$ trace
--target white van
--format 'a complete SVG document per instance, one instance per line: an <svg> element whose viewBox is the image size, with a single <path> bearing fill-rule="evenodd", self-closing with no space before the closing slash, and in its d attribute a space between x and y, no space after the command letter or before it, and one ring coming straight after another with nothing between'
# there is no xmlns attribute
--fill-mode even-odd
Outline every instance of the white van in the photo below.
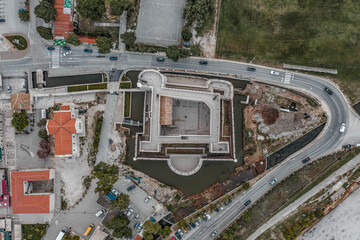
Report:
<svg viewBox="0 0 360 240"><path fill-rule="evenodd" d="M62 240L65 234L65 231L63 230L61 230L56 239L57 240Z"/></svg>
<svg viewBox="0 0 360 240"><path fill-rule="evenodd" d="M97 217L98 217L105 213L107 211L104 209L102 209L98 211L95 215Z"/></svg>

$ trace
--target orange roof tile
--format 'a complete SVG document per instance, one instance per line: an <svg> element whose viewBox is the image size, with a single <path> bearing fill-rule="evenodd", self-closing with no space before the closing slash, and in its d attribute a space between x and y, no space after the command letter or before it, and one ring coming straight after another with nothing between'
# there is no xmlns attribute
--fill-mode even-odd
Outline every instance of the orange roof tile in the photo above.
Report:
<svg viewBox="0 0 360 240"><path fill-rule="evenodd" d="M49 208L50 210L49 203L49 195L24 195L24 181L30 181L49 180L49 169L44 171L33 171L15 172L11 172L11 182L12 202L13 212L14 214L31 213L49 213Z"/></svg>
<svg viewBox="0 0 360 240"><path fill-rule="evenodd" d="M75 123L77 119L71 118L71 111L65 112L54 112L54 119L49 119L46 127L49 135L54 135L55 139L55 155L72 155L72 134L76 133ZM68 109L64 107L65 108L60 110ZM69 108L68 110L70 110L70 106Z"/></svg>
<svg viewBox="0 0 360 240"><path fill-rule="evenodd" d="M11 95L11 109L16 110L27 110L31 109L30 98L30 94L26 93L17 93Z"/></svg>
<svg viewBox="0 0 360 240"><path fill-rule="evenodd" d="M62 106L61 105L60 110L70 110L70 106Z"/></svg>

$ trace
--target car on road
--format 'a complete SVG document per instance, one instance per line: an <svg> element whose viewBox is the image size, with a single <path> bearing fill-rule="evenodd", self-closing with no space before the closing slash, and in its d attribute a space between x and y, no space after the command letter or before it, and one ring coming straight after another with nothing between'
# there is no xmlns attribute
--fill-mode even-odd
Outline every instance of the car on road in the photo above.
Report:
<svg viewBox="0 0 360 240"><path fill-rule="evenodd" d="M98 211L95 215L97 217L98 217L105 213L107 211L104 209L102 209Z"/></svg>
<svg viewBox="0 0 360 240"><path fill-rule="evenodd" d="M150 196L148 196L144 201L145 203L149 202L152 197Z"/></svg>
<svg viewBox="0 0 360 240"><path fill-rule="evenodd" d="M277 77L280 73L276 71L270 71L271 76L272 75L276 75Z"/></svg>
<svg viewBox="0 0 360 240"><path fill-rule="evenodd" d="M8 93L12 93L12 89L10 85L8 85L7 88Z"/></svg>
<svg viewBox="0 0 360 240"><path fill-rule="evenodd" d="M71 55L73 53L70 51L63 53L63 56Z"/></svg>
<svg viewBox="0 0 360 240"><path fill-rule="evenodd" d="M127 188L127 191L130 191L136 188L136 185L134 184L130 186Z"/></svg>
<svg viewBox="0 0 360 240"><path fill-rule="evenodd" d="M346 128L346 124L344 123L342 123L340 128L340 132L343 133L344 132Z"/></svg>
<svg viewBox="0 0 360 240"><path fill-rule="evenodd" d="M212 237L214 237L217 233L217 231L213 231L210 235Z"/></svg>
<svg viewBox="0 0 360 240"><path fill-rule="evenodd" d="M247 67L247 71L250 71L255 72L256 70L256 68L252 67Z"/></svg>
<svg viewBox="0 0 360 240"><path fill-rule="evenodd" d="M304 164L310 161L310 157L308 157L304 159L303 158L302 163L304 163Z"/></svg>
<svg viewBox="0 0 360 240"><path fill-rule="evenodd" d="M334 94L333 93L328 87L325 87L324 90L330 95Z"/></svg>
<svg viewBox="0 0 360 240"><path fill-rule="evenodd" d="M97 58L105 58L107 56L102 55L98 55Z"/></svg>
<svg viewBox="0 0 360 240"><path fill-rule="evenodd" d="M53 47L47 47L47 49L53 51L51 50L55 50L55 48Z"/></svg>
<svg viewBox="0 0 360 240"><path fill-rule="evenodd" d="M251 204L251 200L247 200L244 205L247 206L249 206Z"/></svg>
<svg viewBox="0 0 360 240"><path fill-rule="evenodd" d="M63 46L62 49L65 50L69 51L70 49L71 48L67 46Z"/></svg>
<svg viewBox="0 0 360 240"><path fill-rule="evenodd" d="M5 22L5 19L0 19L0 22Z"/></svg>
<svg viewBox="0 0 360 240"><path fill-rule="evenodd" d="M348 145L343 145L342 147L342 151L346 151L344 150L349 149L351 148L351 144L346 144Z"/></svg>
<svg viewBox="0 0 360 240"><path fill-rule="evenodd" d="M198 64L203 65L207 65L209 63L206 61L202 60L198 62L200 63Z"/></svg>
<svg viewBox="0 0 360 240"><path fill-rule="evenodd" d="M117 198L120 194L119 190L118 192L114 187L111 191Z"/></svg>
<svg viewBox="0 0 360 240"><path fill-rule="evenodd" d="M84 52L88 53L92 53L94 51L91 49L84 49Z"/></svg>
<svg viewBox="0 0 360 240"><path fill-rule="evenodd" d="M164 62L165 60L166 59L162 57L159 57L155 59L157 60L155 61L160 62Z"/></svg>
<svg viewBox="0 0 360 240"><path fill-rule="evenodd" d="M277 178L274 178L270 183L270 185L273 185L278 181Z"/></svg>
<svg viewBox="0 0 360 240"><path fill-rule="evenodd" d="M110 57L109 59L112 61L117 61L117 57Z"/></svg>

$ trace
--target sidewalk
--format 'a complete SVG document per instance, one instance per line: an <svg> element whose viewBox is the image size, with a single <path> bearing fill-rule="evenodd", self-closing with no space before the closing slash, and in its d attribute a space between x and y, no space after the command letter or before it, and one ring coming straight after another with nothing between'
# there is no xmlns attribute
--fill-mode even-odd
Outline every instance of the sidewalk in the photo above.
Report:
<svg viewBox="0 0 360 240"><path fill-rule="evenodd" d="M250 236L249 236L248 240L254 240L267 230L290 215L295 211L305 202L333 182L338 177L342 175L352 169L360 165L360 155L357 155L355 158L343 166L331 175L326 179L309 191L302 196L294 202L279 212L260 227Z"/></svg>

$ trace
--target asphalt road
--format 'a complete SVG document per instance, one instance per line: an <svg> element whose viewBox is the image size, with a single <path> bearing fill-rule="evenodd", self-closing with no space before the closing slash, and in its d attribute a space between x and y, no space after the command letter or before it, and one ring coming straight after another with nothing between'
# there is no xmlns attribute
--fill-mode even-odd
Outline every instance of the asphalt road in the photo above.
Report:
<svg viewBox="0 0 360 240"><path fill-rule="evenodd" d="M319 98L327 112L328 120L324 129L317 139L301 150L294 154L277 166L245 192L233 200L232 204L219 213L215 214L211 219L201 224L201 226L189 232L185 238L200 240L210 238L210 234L214 229L219 233L228 227L245 209L244 203L250 199L253 203L256 201L270 189L269 182L275 177L280 181L295 171L303 166L301 160L307 157L314 159L340 148L338 147L346 134L347 128L343 134L339 130L341 123L349 124L349 113L352 114L350 108L341 92L332 84L327 80L323 78L281 70L279 76L270 75L271 68L253 65L252 66L256 67L256 72L250 72L246 70L250 64L218 60L208 60L208 65L201 65L198 63L199 59L187 58L189 59L180 59L177 63L167 59L163 63L156 62L156 56L144 54L129 53L125 54L113 53L104 58L97 58L98 53L95 51L90 54L83 53L83 48L72 49L72 55L61 58L60 63L61 68L82 72L85 70L89 71L118 69L141 68L184 69L203 72L231 74L263 81L285 87L297 89ZM34 66L31 60L25 59L18 61L0 62L0 71L12 71L22 69L26 70L38 68L38 65ZM329 87L334 92L333 96L328 94L323 90L325 86ZM118 61L109 61L109 56L118 56Z"/></svg>

